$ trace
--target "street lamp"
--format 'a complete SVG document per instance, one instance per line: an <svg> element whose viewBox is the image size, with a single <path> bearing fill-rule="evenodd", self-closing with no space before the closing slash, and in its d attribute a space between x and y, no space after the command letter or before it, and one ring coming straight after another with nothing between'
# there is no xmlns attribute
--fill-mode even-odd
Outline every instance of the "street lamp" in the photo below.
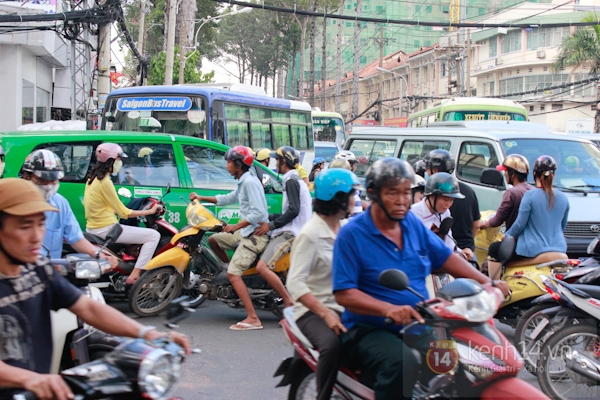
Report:
<svg viewBox="0 0 600 400"><path fill-rule="evenodd" d="M194 38L194 51L189 54L188 56L184 56L183 48L180 48L180 63L179 80L179 84L184 84L184 68L186 63L188 59L194 55L198 49L199 44L198 41L198 35L202 27L207 23L211 21L216 21L226 16L239 14L243 13L247 13L251 12L253 8L249 7L245 7L238 10L236 9L228 13L218 15L214 17L210 16L196 21L201 21L200 25L197 29Z"/></svg>
<svg viewBox="0 0 600 400"><path fill-rule="evenodd" d="M408 88L408 83L405 77L397 73L380 67L376 67L376 70L398 76L402 79L399 93L399 116L402 117L402 111L403 93L402 80L406 83L407 90Z"/></svg>

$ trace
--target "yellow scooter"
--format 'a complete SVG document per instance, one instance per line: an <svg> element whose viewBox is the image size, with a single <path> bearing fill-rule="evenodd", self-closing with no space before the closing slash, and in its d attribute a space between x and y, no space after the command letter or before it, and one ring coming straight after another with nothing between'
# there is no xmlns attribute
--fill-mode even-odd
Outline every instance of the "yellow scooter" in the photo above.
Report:
<svg viewBox="0 0 600 400"><path fill-rule="evenodd" d="M512 293L495 316L502 322L515 327L518 319L524 311L530 308L533 300L546 292L540 278L540 275L552 276L553 273L564 273L571 269L571 262L566 254L558 252L548 252L540 254L534 258L522 259L515 261L510 261L516 246L516 238L508 237L501 242L497 261L488 261L488 275L495 280L500 279L506 281ZM503 227L483 229L475 236L476 254L479 261L487 259L487 254L490 244L501 240L504 233ZM491 219L495 213L494 211L483 211L481 220Z"/></svg>
<svg viewBox="0 0 600 400"><path fill-rule="evenodd" d="M171 248L154 257L145 267L145 271L131 288L129 302L132 311L140 316L153 316L165 310L170 302L182 294L189 297L190 307L196 308L208 298L220 300L232 307L238 308L243 306L227 277L226 266L215 254L204 240L206 232L219 232L226 224L216 218L214 214L198 201L194 199L186 209L187 224L170 241ZM271 311L279 318L283 318L283 301L279 296L258 273L255 265L245 271L242 277L249 291L255 307ZM289 253L276 262L274 270L284 283L290 263Z"/></svg>

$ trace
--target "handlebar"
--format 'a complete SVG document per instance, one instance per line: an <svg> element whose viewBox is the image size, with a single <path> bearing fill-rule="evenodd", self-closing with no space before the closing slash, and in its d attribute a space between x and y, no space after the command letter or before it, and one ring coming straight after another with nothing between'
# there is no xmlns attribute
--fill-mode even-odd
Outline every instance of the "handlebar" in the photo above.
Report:
<svg viewBox="0 0 600 400"><path fill-rule="evenodd" d="M28 391L24 391L13 395L12 400L38 400L38 397L32 392Z"/></svg>

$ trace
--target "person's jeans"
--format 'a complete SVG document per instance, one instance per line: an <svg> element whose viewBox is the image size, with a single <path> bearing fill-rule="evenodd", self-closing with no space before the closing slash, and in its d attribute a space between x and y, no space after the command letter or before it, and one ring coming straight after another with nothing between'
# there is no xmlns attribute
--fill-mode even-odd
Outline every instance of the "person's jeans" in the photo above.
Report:
<svg viewBox="0 0 600 400"><path fill-rule="evenodd" d="M302 332L319 351L319 357L316 372L316 378L318 395L317 400L329 400L336 380L342 348L340 338L330 329L322 318L310 311L295 321Z"/></svg>
<svg viewBox="0 0 600 400"><path fill-rule="evenodd" d="M116 241L116 243L125 244L142 244L139 255L135 264L135 268L143 269L148 262L152 259L161 237L159 232L154 229L122 225L123 231ZM105 239L107 233L111 230L114 225L110 225L102 228L92 229L87 229L88 232Z"/></svg>

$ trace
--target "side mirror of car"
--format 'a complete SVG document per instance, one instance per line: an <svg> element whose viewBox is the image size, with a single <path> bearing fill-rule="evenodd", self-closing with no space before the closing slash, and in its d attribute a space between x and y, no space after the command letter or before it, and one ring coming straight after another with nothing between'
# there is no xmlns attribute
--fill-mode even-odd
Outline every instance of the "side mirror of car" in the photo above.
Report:
<svg viewBox="0 0 600 400"><path fill-rule="evenodd" d="M481 175L480 180L481 183L493 186L499 189L505 189L506 187L504 182L504 178L502 173L494 168L484 168Z"/></svg>

